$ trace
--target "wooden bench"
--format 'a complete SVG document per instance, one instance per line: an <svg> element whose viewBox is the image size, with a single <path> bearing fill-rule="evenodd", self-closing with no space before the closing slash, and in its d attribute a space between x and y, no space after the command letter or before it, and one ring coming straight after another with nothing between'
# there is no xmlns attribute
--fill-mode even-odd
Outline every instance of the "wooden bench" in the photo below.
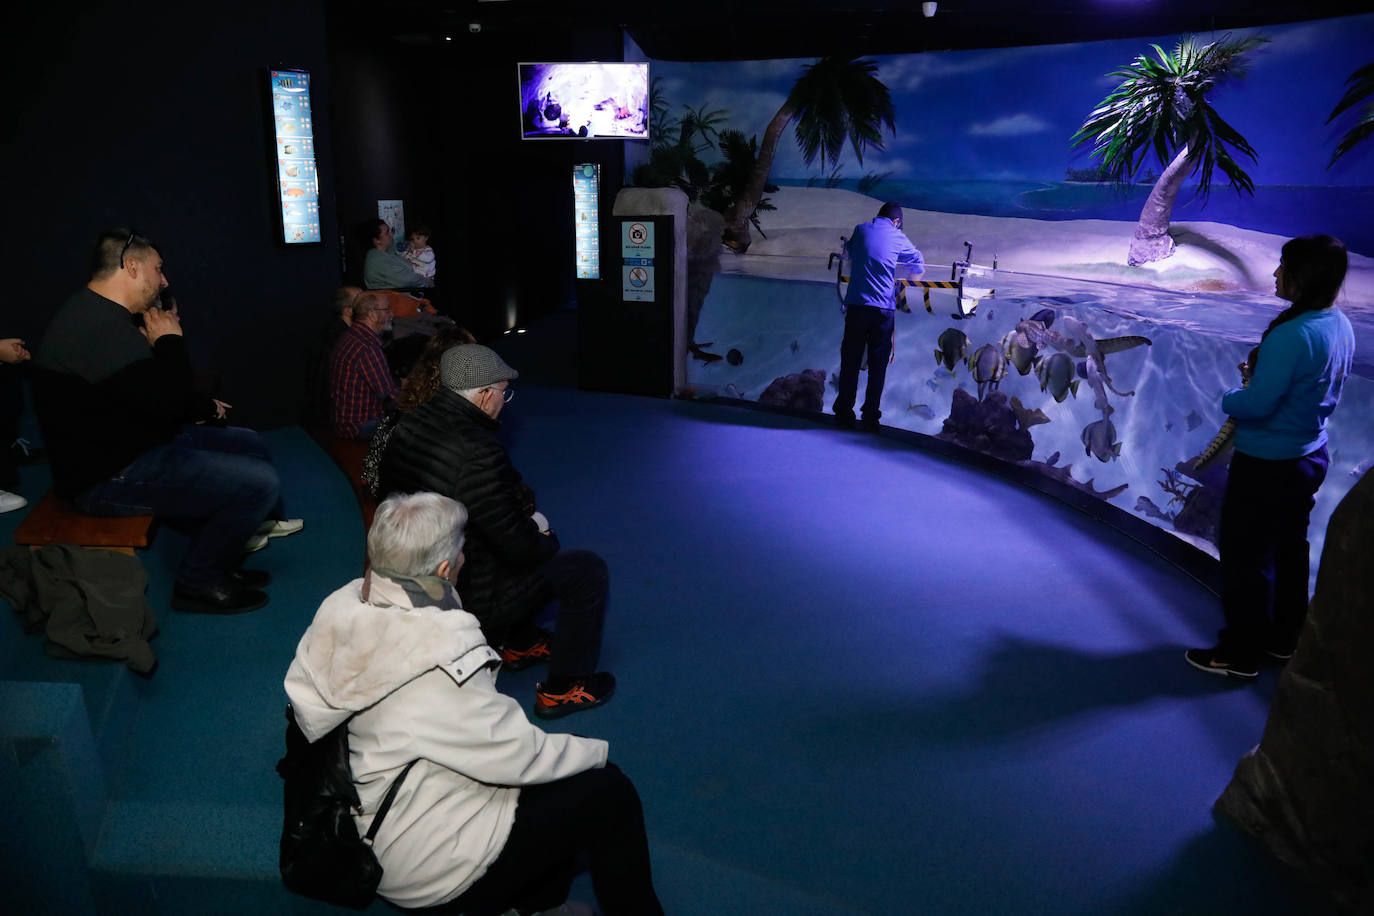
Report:
<svg viewBox="0 0 1374 916"><path fill-rule="evenodd" d="M151 531L153 516L99 517L79 513L64 500L49 491L30 511L15 531L15 543L35 549L55 543L72 543L83 547L103 549L133 555L136 549L147 547Z"/></svg>
<svg viewBox="0 0 1374 916"><path fill-rule="evenodd" d="M369 441L351 440L338 437L328 427L310 426L307 431L345 474L358 502L363 521L365 534L370 528L377 503L362 480L363 464L370 447Z"/></svg>

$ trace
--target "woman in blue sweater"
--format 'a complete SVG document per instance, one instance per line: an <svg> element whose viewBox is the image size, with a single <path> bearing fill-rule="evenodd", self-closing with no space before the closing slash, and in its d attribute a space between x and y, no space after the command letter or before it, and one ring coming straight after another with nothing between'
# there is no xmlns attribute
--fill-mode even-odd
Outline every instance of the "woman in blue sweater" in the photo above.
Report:
<svg viewBox="0 0 1374 916"><path fill-rule="evenodd" d="M1291 656L1308 609L1309 549L1307 534L1310 511L1329 464L1326 423L1337 404L1356 349L1352 325L1334 303L1347 271L1347 250L1340 241L1324 234L1293 239L1284 244L1276 273L1276 295L1292 304L1269 324L1251 361L1240 366L1246 385L1225 392L1222 409L1236 421L1233 453L1222 511L1220 537L1225 625L1215 648L1188 650L1188 664L1209 673L1241 678L1256 678L1261 655L1281 661Z"/></svg>

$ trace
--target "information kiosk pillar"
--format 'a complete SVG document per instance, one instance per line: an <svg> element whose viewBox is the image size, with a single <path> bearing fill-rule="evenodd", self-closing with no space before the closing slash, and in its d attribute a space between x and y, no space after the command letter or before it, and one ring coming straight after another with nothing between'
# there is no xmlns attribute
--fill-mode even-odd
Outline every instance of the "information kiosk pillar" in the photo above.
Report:
<svg viewBox="0 0 1374 916"><path fill-rule="evenodd" d="M602 280L579 282L579 383L583 388L667 397L678 394L685 386L686 197L680 190L629 188L618 193L603 249Z"/></svg>

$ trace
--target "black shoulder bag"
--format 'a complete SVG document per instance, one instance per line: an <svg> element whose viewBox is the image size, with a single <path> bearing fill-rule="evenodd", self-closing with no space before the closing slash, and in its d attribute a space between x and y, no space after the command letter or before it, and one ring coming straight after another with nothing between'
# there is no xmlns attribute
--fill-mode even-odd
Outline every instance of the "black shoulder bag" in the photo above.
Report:
<svg viewBox="0 0 1374 916"><path fill-rule="evenodd" d="M296 724L293 708L287 705L286 754L275 767L284 781L284 824L280 843L279 866L284 884L292 892L342 906L364 910L373 900L383 872L371 848L372 841L391 805L400 786L415 761L407 765L388 790L365 837L359 838L352 814L361 806L349 765L347 721L311 744Z"/></svg>

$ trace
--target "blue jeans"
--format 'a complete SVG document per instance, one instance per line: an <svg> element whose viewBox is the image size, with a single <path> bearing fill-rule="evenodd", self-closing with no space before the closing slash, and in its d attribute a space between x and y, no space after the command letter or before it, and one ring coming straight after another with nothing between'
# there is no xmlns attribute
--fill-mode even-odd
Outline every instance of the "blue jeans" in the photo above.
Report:
<svg viewBox="0 0 1374 916"><path fill-rule="evenodd" d="M177 573L177 582L196 588L213 586L241 561L244 545L265 518L281 516L280 481L265 443L256 432L241 427L186 426L172 442L149 450L111 478L86 490L72 501L78 509L91 515L122 516L147 514L179 521L188 529L192 543Z"/></svg>

